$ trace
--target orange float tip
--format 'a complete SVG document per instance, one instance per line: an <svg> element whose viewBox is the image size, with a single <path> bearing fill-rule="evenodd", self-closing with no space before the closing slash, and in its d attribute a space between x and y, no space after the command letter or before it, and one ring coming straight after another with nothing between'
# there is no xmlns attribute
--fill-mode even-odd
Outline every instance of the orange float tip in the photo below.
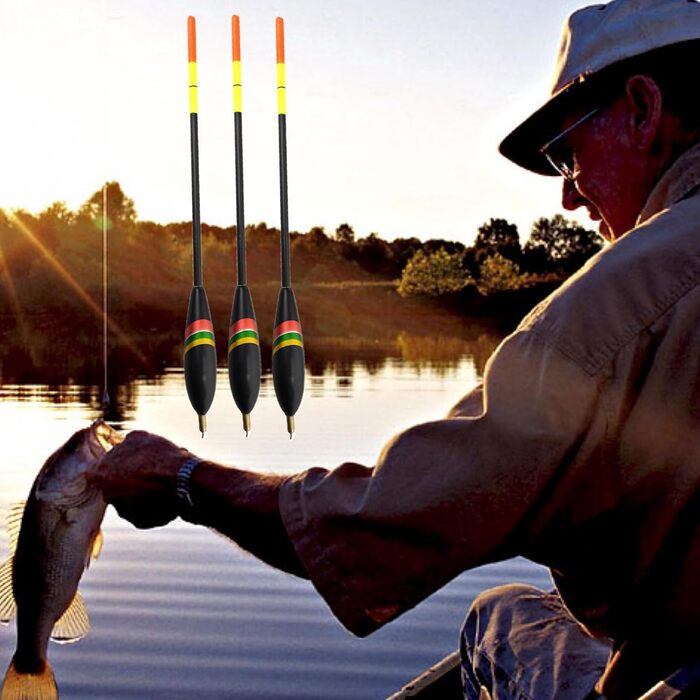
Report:
<svg viewBox="0 0 700 700"><path fill-rule="evenodd" d="M188 16L187 24L188 28L188 62L196 62L196 31L195 18L192 16Z"/></svg>
<svg viewBox="0 0 700 700"><path fill-rule="evenodd" d="M285 63L284 36L284 20L280 17L276 17L276 37L277 59L277 63Z"/></svg>
<svg viewBox="0 0 700 700"><path fill-rule="evenodd" d="M240 61L240 24L238 15L232 15L232 53L233 61Z"/></svg>

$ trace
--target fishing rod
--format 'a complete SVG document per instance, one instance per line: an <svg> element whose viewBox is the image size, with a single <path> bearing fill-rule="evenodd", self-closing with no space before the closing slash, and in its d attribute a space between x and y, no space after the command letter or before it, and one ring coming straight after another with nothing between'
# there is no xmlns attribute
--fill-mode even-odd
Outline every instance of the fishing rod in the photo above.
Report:
<svg viewBox="0 0 700 700"><path fill-rule="evenodd" d="M247 284L246 255L246 243L244 213L242 132L242 84L240 46L240 25L238 15L233 15L232 20L233 96L235 141L236 201L237 211L237 243L236 248L237 270L237 283L231 311L228 345L228 362L229 382L234 400L242 415L244 428L247 437L250 428L250 414L257 400L260 386L261 358L257 324L251 294Z"/></svg>
<svg viewBox="0 0 700 700"><path fill-rule="evenodd" d="M193 286L190 294L184 338L184 370L187 393L192 406L198 415L199 427L203 437L206 430L206 414L212 404L216 385L216 352L212 320L207 298L203 285L202 268L202 256L199 187L198 117L197 90L196 43L195 17L188 16L188 51L191 159L193 268Z"/></svg>
<svg viewBox="0 0 700 700"><path fill-rule="evenodd" d="M286 115L285 55L284 44L284 26L282 17L276 17L276 30L277 82L280 182L281 222L280 240L281 250L281 288L278 297L273 335L272 358L272 368L274 388L278 402L287 418L287 428L291 439L295 429L294 416L300 404L303 395L305 370L303 341L300 320L295 298L291 285L290 240L288 222Z"/></svg>

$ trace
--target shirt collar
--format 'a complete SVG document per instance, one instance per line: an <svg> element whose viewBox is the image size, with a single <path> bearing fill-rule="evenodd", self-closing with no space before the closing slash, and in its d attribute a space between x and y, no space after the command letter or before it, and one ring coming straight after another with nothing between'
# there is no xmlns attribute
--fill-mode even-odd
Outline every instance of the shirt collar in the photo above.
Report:
<svg viewBox="0 0 700 700"><path fill-rule="evenodd" d="M700 185L700 144L696 144L685 152L674 162L657 183L650 194L635 224L639 226L656 214L683 199Z"/></svg>

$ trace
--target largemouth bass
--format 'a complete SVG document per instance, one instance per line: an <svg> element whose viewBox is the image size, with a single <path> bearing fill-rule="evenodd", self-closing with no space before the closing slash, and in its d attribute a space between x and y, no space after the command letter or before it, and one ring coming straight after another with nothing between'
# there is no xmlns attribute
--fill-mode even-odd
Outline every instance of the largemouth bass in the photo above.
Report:
<svg viewBox="0 0 700 700"><path fill-rule="evenodd" d="M11 556L0 569L0 620L6 623L16 614L17 646L2 686L1 700L43 700L59 697L52 669L47 660L48 639L65 643L82 638L90 628L84 603L77 589L82 574L92 558L98 556L102 541L100 527L107 507L95 477L97 464L106 452L123 438L106 423L99 421L87 428L79 431L47 459L35 480L26 503L12 508L8 521Z"/></svg>

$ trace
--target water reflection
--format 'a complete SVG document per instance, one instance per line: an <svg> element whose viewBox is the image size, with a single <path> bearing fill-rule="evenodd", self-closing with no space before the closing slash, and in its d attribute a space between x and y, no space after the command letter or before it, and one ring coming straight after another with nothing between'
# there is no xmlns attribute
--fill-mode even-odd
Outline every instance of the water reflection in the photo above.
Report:
<svg viewBox="0 0 700 700"><path fill-rule="evenodd" d="M505 335L505 330L475 322L457 330L461 335L413 335L403 332L398 333L393 340L358 340L345 338L306 338L307 390L309 396L317 397L329 391L328 381L333 383L333 393L341 399L352 395L354 377L358 372L375 377L393 363L408 367L413 376L420 376L425 370L442 377L450 374L466 359L473 364L477 376L482 376L487 359ZM76 339L71 349L52 355L49 363L41 347L30 350L14 346L0 356L0 400L35 401L57 404L79 404L89 408L97 416L101 415L103 398L101 354L95 342L87 337ZM128 353L117 350L110 351L107 419L116 424L129 420L136 410L137 394L135 388L136 380L142 385L161 385L170 371L164 362L178 357L179 347L176 343L156 353L152 367L145 367ZM273 391L268 367L263 367L261 394ZM263 346L263 358L270 356Z"/></svg>
<svg viewBox="0 0 700 700"><path fill-rule="evenodd" d="M75 384L0 384L0 401L9 400L16 402L37 402L59 406L81 405L87 407L96 417L102 416L116 428L135 412L137 396L134 381L125 384L117 385L109 384L108 389L110 400L108 407L103 412L103 387L92 384L87 385Z"/></svg>

